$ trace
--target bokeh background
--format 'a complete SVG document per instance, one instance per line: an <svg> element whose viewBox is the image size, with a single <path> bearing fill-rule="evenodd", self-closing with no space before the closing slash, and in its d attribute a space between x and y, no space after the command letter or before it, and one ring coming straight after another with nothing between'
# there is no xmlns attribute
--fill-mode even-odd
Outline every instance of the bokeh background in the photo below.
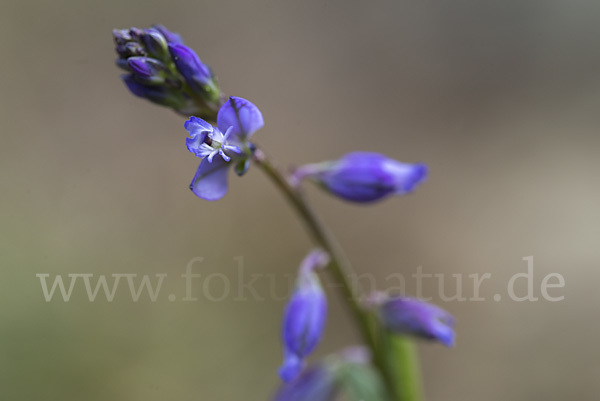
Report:
<svg viewBox="0 0 600 401"><path fill-rule="evenodd" d="M420 265L427 274L493 274L481 289L484 302L441 302L433 281L424 290L459 319L456 349L427 344L419 345L429 401L596 400L600 391L599 309L600 171L600 2L590 0L424 1L152 1L3 1L0 5L0 183L0 398L8 400L152 401L157 400L268 400L278 382L276 370L282 358L278 337L283 300L209 301L202 294L202 278L193 284L197 302L180 302L185 287L180 277L191 258L204 257L194 270L204 276L219 272L236 284L238 256L244 259L244 274L271 274L281 295L310 245L296 216L256 167L243 180L233 176L229 195L215 204L196 199L187 188L199 161L186 151L181 117L128 94L115 67L111 29L162 23L184 35L185 39L217 73L224 92L249 98L262 109L267 124L254 138L282 164L294 165L334 158L353 150L379 151L406 162L426 161L432 171L429 181L412 195L365 207L342 203L311 187L308 195L344 246L358 271L372 273L382 288L386 276L397 271L409 277ZM69 302L44 302L38 274L168 274L156 303L144 296L134 304L123 281L113 302L89 302L80 281ZM550 294L566 296L562 302L493 301L493 294L505 294L509 277L527 270L523 257L534 255L536 296L545 274L562 273L566 285ZM326 337L314 359L358 341L335 293L331 291L331 313ZM219 294L218 278L211 289Z"/></svg>

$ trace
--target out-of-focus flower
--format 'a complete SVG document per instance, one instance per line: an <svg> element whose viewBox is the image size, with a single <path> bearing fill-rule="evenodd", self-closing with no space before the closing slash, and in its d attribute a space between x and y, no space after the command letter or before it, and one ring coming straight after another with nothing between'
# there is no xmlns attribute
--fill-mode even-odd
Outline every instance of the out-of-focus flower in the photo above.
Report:
<svg viewBox="0 0 600 401"><path fill-rule="evenodd" d="M282 331L282 338L284 349L284 362L279 371L280 376L284 382L288 382L297 378L304 366L304 360L315 348L319 342L323 333L327 314L327 301L315 269L325 266L329 259L327 254L320 250L315 250L310 253L301 264L294 292L285 309Z"/></svg>
<svg viewBox="0 0 600 401"><path fill-rule="evenodd" d="M375 201L390 195L403 195L409 193L418 185L424 181L427 175L427 166L423 164L406 164L376 153L364 152L354 152L343 156L340 160L306 165L298 168L294 175L296 181L305 178L309 178L315 181L332 194L349 201L362 203Z"/></svg>
<svg viewBox="0 0 600 401"><path fill-rule="evenodd" d="M371 364L371 356L369 351L363 347L350 347L336 354L330 355L317 363L307 368L295 379L282 384L272 401L335 401L337 395L343 393L349 400L358 401L390 401L389 397L379 372L375 370Z"/></svg>
<svg viewBox="0 0 600 401"><path fill-rule="evenodd" d="M217 117L217 126L213 126L204 120L193 116L184 124L191 137L186 140L188 150L202 159L190 187L194 194L205 200L218 200L226 194L228 189L228 173L230 165L233 164L238 175L242 175L247 171L254 147L249 140L252 134L265 124L260 110L252 103L245 99L234 97L230 97L219 110Z"/></svg>
<svg viewBox="0 0 600 401"><path fill-rule="evenodd" d="M450 347L454 346L455 334L454 330L455 320L452 315L437 306L415 298L407 297L388 297L382 296L376 302L378 305L382 323L385 327L394 332L401 334L407 334L439 342L446 346Z"/></svg>
<svg viewBox="0 0 600 401"><path fill-rule="evenodd" d="M193 50L183 44L183 40L178 34L171 32L162 25L156 25L147 29L132 28L120 30L112 30L118 56L117 65L129 73L121 76L127 86L134 95L145 98L155 103L172 108L181 114L201 116L205 118L214 120L217 111L222 102L220 91L211 70L207 65L203 64Z"/></svg>
<svg viewBox="0 0 600 401"><path fill-rule="evenodd" d="M337 378L333 369L324 363L307 368L299 377L294 380L283 384L278 391L273 400L274 401L329 401L333 400L338 390Z"/></svg>

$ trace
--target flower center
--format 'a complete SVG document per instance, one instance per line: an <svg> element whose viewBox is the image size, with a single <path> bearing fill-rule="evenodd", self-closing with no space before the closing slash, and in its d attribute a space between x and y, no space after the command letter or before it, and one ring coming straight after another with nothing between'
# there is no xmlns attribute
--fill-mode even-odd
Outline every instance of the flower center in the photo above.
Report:
<svg viewBox="0 0 600 401"><path fill-rule="evenodd" d="M207 135L204 141L205 155L211 163L214 157L214 156L218 154L226 161L230 161L231 157L226 154L225 155L225 151L231 151L237 153L241 153L240 147L235 146L227 144L227 139L232 131L233 127L229 127L229 128L224 134L217 129Z"/></svg>

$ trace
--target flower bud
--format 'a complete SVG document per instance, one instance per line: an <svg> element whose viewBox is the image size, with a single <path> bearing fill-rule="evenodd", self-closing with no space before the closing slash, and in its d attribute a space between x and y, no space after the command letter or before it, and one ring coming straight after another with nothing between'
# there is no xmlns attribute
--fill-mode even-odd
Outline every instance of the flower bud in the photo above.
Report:
<svg viewBox="0 0 600 401"><path fill-rule="evenodd" d="M169 30L164 26L160 24L156 24L152 26L152 30L153 29L157 31L165 38L167 43L180 44L184 44L182 37L177 33L172 32Z"/></svg>
<svg viewBox="0 0 600 401"><path fill-rule="evenodd" d="M166 66L159 61L148 57L130 57L127 61L128 65L132 71L137 81L141 83L150 85L165 84L165 78L168 73Z"/></svg>
<svg viewBox="0 0 600 401"><path fill-rule="evenodd" d="M207 103L218 101L220 94L219 90L213 78L211 70L207 65L203 64L195 52L190 48L181 44L169 44L169 51L177 69L184 78L187 83L194 92L199 94Z"/></svg>
<svg viewBox="0 0 600 401"><path fill-rule="evenodd" d="M331 193L345 200L362 203L379 200L389 195L403 195L409 193L418 185L424 181L427 175L427 167L423 164L407 164L388 158L381 154L365 152L354 152L346 155L336 161L307 165L299 168L294 175L297 180L307 177L317 182L325 189Z"/></svg>
<svg viewBox="0 0 600 401"><path fill-rule="evenodd" d="M401 334L407 334L412 335L426 339L438 341L444 345L450 347L454 345L455 334L453 329L455 321L452 315L435 305L420 300L415 298L405 297L386 298L378 300L380 317L385 327L394 332Z"/></svg>
<svg viewBox="0 0 600 401"><path fill-rule="evenodd" d="M132 40L132 38L127 29L113 29L112 33L115 44L119 45L120 44L124 44Z"/></svg>
<svg viewBox="0 0 600 401"><path fill-rule="evenodd" d="M121 59L126 59L130 57L139 56L145 56L146 54L145 49L138 43L132 42L128 42L130 43L118 44L116 46L116 50Z"/></svg>
<svg viewBox="0 0 600 401"><path fill-rule="evenodd" d="M129 34L132 40L136 41L140 41L140 40L144 33L144 30L134 27L133 27L129 29Z"/></svg>
<svg viewBox="0 0 600 401"><path fill-rule="evenodd" d="M279 371L282 380L288 382L296 378L304 367L304 360L315 348L321 339L326 321L327 309L327 301L318 277L314 270L325 265L328 261L328 256L320 250L315 250L308 255L301 265L294 292L286 307L283 324L282 335L285 356L283 364Z"/></svg>
<svg viewBox="0 0 600 401"><path fill-rule="evenodd" d="M168 43L165 37L157 31L153 29L148 29L141 37L141 41L146 50L148 55L159 60L164 60L168 59L169 54L168 47Z"/></svg>

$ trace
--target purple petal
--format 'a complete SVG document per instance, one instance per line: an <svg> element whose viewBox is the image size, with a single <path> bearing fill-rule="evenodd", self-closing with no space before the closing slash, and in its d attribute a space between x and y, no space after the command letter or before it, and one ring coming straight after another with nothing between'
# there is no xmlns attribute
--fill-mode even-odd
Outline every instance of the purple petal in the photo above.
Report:
<svg viewBox="0 0 600 401"><path fill-rule="evenodd" d="M216 158L211 162L206 158L201 161L201 162L190 186L190 188L195 195L203 199L211 201L217 200L221 198L227 193L228 187L228 180L229 164L221 158Z"/></svg>
<svg viewBox="0 0 600 401"><path fill-rule="evenodd" d="M263 116L257 106L245 99L237 97L230 97L228 101L220 108L217 118L217 124L220 130L225 132L232 126L231 136L243 139L247 138L259 129L263 127L264 123Z"/></svg>
<svg viewBox="0 0 600 401"><path fill-rule="evenodd" d="M204 131L209 133L213 131L213 126L204 120L200 118L192 116L190 119L185 122L184 127L190 134L190 135L194 137L203 133Z"/></svg>

